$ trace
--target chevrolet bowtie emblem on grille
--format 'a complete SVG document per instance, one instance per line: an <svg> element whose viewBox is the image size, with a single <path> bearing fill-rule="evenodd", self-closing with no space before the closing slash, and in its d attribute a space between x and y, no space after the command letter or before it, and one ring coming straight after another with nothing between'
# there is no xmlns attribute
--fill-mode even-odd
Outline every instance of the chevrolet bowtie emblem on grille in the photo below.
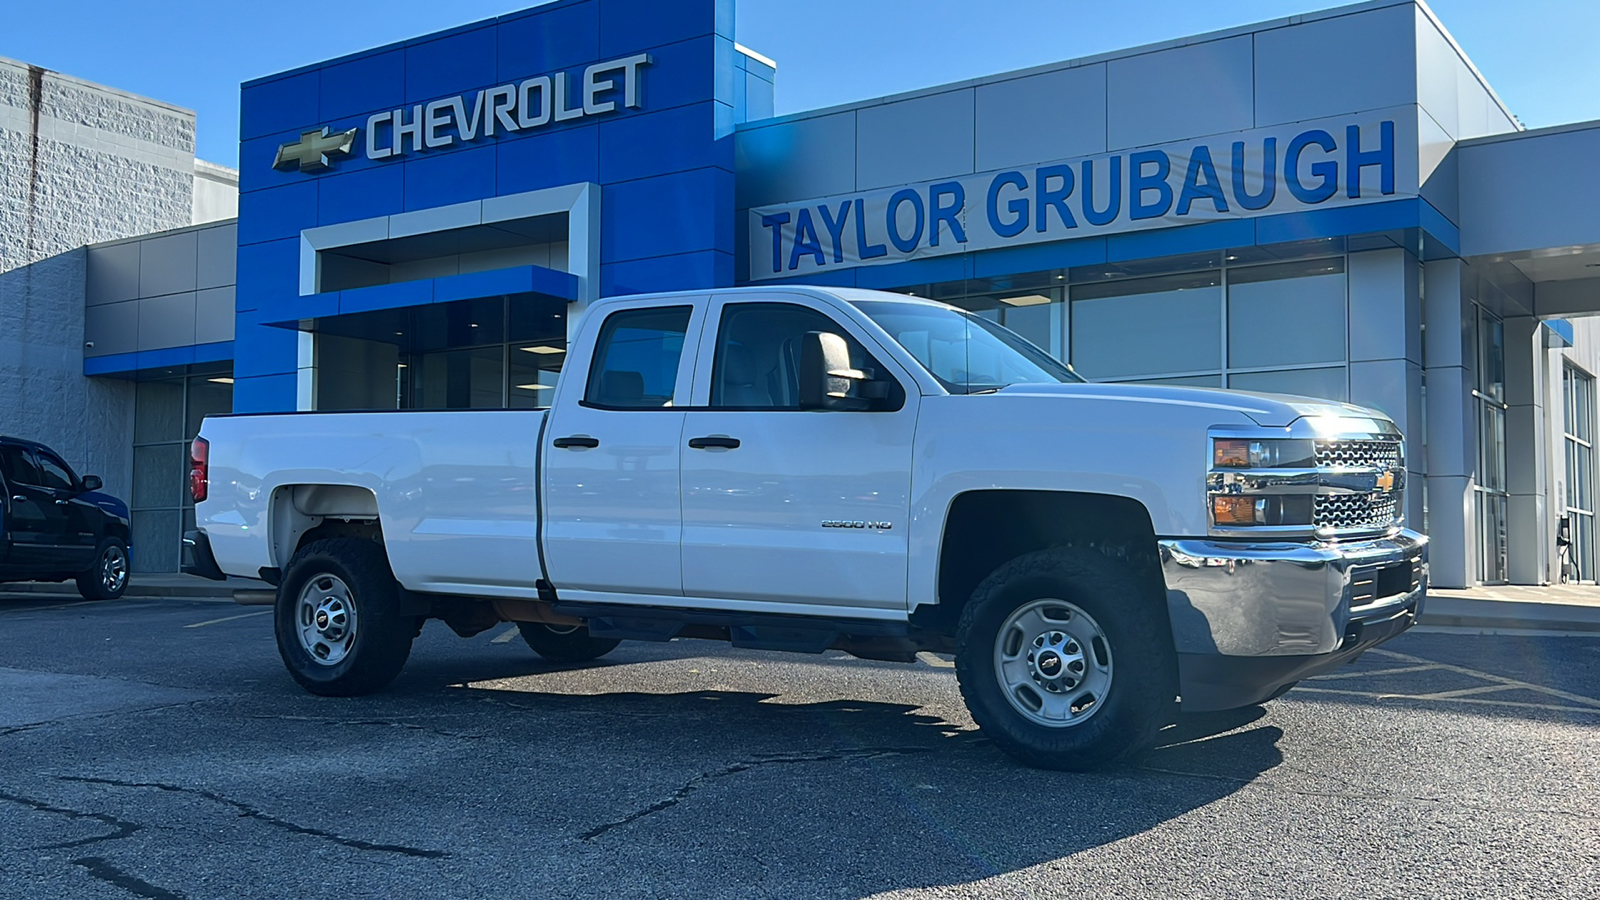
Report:
<svg viewBox="0 0 1600 900"><path fill-rule="evenodd" d="M1392 471L1385 471L1376 477L1376 487L1378 491L1385 493L1392 491L1394 486L1395 477Z"/></svg>
<svg viewBox="0 0 1600 900"><path fill-rule="evenodd" d="M282 144L277 153L273 168L286 171L298 169L303 172L313 172L329 168L333 160L350 154L357 134L356 127L340 133L330 133L330 127L324 126L318 131L303 132L298 141Z"/></svg>

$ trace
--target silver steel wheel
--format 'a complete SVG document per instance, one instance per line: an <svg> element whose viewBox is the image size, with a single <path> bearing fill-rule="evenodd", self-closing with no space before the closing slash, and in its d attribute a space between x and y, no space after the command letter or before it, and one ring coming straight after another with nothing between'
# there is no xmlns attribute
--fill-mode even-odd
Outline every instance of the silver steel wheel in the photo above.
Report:
<svg viewBox="0 0 1600 900"><path fill-rule="evenodd" d="M1114 672L1109 640L1097 622L1077 605L1058 599L1041 599L1026 604L1013 611L998 630L994 651L995 672L1002 690L1011 706L1028 720L1051 728L1071 727L1088 720L1104 705Z"/></svg>
<svg viewBox="0 0 1600 900"><path fill-rule="evenodd" d="M112 544L104 549L99 562L99 577L100 583L105 592L113 595L122 590L127 580L130 568L127 553L120 545Z"/></svg>
<svg viewBox="0 0 1600 900"><path fill-rule="evenodd" d="M356 635L357 615L350 590L344 581L335 575L324 573L311 577L300 592L296 608L297 635L302 646L316 663L328 666L338 665L348 655Z"/></svg>

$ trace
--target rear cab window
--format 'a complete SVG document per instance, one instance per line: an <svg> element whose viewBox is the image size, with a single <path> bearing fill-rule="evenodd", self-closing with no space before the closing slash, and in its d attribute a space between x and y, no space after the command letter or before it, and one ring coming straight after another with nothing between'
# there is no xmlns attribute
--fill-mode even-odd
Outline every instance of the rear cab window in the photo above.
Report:
<svg viewBox="0 0 1600 900"><path fill-rule="evenodd" d="M606 409L662 409L671 407L693 307L686 305L617 311L606 319L598 337L584 397L585 405Z"/></svg>

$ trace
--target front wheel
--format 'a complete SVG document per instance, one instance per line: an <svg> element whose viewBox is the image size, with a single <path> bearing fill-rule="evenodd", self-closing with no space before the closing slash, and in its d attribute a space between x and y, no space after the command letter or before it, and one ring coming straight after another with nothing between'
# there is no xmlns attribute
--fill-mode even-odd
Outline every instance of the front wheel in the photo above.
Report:
<svg viewBox="0 0 1600 900"><path fill-rule="evenodd" d="M327 696L353 696L374 692L388 685L404 666L417 630L417 619L398 614L399 592L382 547L370 541L339 538L315 541L298 550L284 573L275 604L275 634L280 655L293 678L310 693Z"/></svg>
<svg viewBox="0 0 1600 900"><path fill-rule="evenodd" d="M980 730L1003 750L1028 765L1047 769L1088 770L1133 755L1149 746L1159 728L1171 718L1176 691L1174 653L1160 597L1123 566L1095 551L1067 548L1030 553L1000 567L979 586L962 614L957 636L956 670L963 697Z"/></svg>
<svg viewBox="0 0 1600 900"><path fill-rule="evenodd" d="M98 601L116 599L122 596L127 587L130 570L129 556L126 544L120 538L108 537L100 542L93 566L76 577L76 586L81 596L88 600Z"/></svg>
<svg viewBox="0 0 1600 900"><path fill-rule="evenodd" d="M518 622L518 627L522 637L529 647L542 657L555 662L571 663L584 662L599 658L617 647L621 642L616 639L598 638L591 636L586 625L560 626L536 622Z"/></svg>

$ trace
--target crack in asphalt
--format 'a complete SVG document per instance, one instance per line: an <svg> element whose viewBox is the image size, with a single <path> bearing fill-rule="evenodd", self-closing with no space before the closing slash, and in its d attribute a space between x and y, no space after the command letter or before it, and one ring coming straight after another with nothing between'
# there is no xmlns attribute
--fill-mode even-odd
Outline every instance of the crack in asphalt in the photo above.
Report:
<svg viewBox="0 0 1600 900"><path fill-rule="evenodd" d="M706 783L768 765L864 760L932 753L932 748L906 748L884 747L841 751L819 754L777 754L731 764L721 769L701 773L691 778L668 797L619 819L595 827L579 835L580 839L590 841L610 831L671 808L682 802Z"/></svg>
<svg viewBox="0 0 1600 900"><path fill-rule="evenodd" d="M84 868L90 876L149 900L186 900L185 895L158 887L119 869L100 857L86 857L72 860L73 864Z"/></svg>
<svg viewBox="0 0 1600 900"><path fill-rule="evenodd" d="M481 740L485 735L459 732L453 732L408 722L378 719L348 720L314 717L262 714L254 714L246 717L259 720L275 720L304 722L313 724L339 726L384 726L415 731L444 737L467 740Z"/></svg>
<svg viewBox="0 0 1600 900"><path fill-rule="evenodd" d="M54 806L45 802L26 797L0 792L0 800L6 801L27 807L37 812L63 815L73 819L90 819L116 829L110 834L30 848L36 850L76 848L100 842L124 839L143 829L144 826L103 813L96 813Z"/></svg>
<svg viewBox="0 0 1600 900"><path fill-rule="evenodd" d="M325 830L299 825L264 812L250 805L204 789L156 782L133 782L84 776L55 776L62 781L139 789L153 789L168 792L194 795L238 810L240 815L293 833L322 838L350 848L366 851L394 853L417 858L434 859L451 858L452 854L445 851L416 848L403 845L375 843L347 837Z"/></svg>
<svg viewBox="0 0 1600 900"><path fill-rule="evenodd" d="M96 713L66 716L0 729L0 738L53 725L83 722L91 722L97 719L119 716L158 712L206 703L225 698L217 696L209 696L196 699L147 707L138 707L108 710Z"/></svg>

